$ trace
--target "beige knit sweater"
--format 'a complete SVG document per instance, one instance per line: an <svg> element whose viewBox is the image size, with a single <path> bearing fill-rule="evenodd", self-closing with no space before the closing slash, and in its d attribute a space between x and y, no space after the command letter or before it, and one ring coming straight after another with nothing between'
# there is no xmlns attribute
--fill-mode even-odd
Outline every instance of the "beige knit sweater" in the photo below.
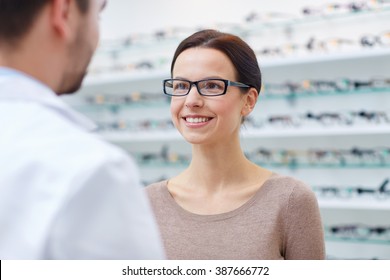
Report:
<svg viewBox="0 0 390 280"><path fill-rule="evenodd" d="M167 180L149 185L146 189L160 228L168 259L212 259L216 260L227 259L259 259L266 260L289 259L325 259L325 254L323 229L318 204L313 192L303 183L290 177L273 174L255 194L252 198L243 205L233 211L214 215L200 215L188 212L177 204L169 192L167 186Z"/></svg>

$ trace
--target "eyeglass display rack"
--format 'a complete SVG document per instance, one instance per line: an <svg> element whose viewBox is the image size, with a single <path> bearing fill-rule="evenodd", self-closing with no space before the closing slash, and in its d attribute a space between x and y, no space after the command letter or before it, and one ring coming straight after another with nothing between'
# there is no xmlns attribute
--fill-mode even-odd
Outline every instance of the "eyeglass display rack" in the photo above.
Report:
<svg viewBox="0 0 390 280"><path fill-rule="evenodd" d="M329 38L361 38L362 34L378 35L372 31L385 31L390 25L389 10L359 13L346 16L319 18L312 20L274 24L252 24L242 35L256 51L271 47L301 42L302 49L292 53L272 54L259 54L258 59L263 73L264 91L260 94L257 107L242 129L242 147L249 156L257 156L256 151L261 150L272 158L258 163L276 172L297 177L316 189L327 188L333 190L324 195L317 193L325 230L328 258L343 259L390 259L390 183L382 193L378 188L381 182L390 176L390 47L387 40L387 45L358 46L350 47L343 45L333 49L304 50L305 43L316 35L329 44ZM95 69L86 79L81 92L74 96L63 97L67 102L100 124L110 124L100 131L102 137L128 150L138 160L142 180L146 184L172 176L183 170L190 158L190 146L170 124L169 100L163 97L151 98L147 97L162 95L162 79L170 76L169 63L176 45L184 37L157 44L153 40L148 47L138 45L120 46L119 50L98 52L91 67ZM284 157L278 163L274 160L284 151L302 152L315 149L324 152L313 155L308 162L290 164ZM338 85L342 80L363 82L363 87L338 89L323 83L310 83L314 81L337 81ZM337 190L351 188L355 193L349 197L340 196ZM275 95L268 85L279 85L278 91ZM300 85L292 91L288 87L291 83ZM344 155L341 163L338 152L343 151ZM109 70L99 73L99 66ZM370 189L372 192L361 192L360 189ZM354 225L366 225L363 229Z"/></svg>

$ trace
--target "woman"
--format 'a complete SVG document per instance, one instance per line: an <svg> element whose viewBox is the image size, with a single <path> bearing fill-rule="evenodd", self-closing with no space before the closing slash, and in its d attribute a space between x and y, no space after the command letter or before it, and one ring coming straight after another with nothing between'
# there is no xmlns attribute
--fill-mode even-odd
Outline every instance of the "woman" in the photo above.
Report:
<svg viewBox="0 0 390 280"><path fill-rule="evenodd" d="M249 115L254 108L261 88L261 74L254 51L237 36L212 30L203 30L192 35L180 43L174 55L171 67L172 79L164 80L164 93L171 96L171 113L173 122L186 141L192 144L192 159L188 168L178 175L167 180L149 185L147 191L160 227L168 258L173 259L321 259L325 258L323 231L318 205L313 192L301 182L293 178L280 175L256 165L246 158L240 146L239 131L244 118Z"/></svg>

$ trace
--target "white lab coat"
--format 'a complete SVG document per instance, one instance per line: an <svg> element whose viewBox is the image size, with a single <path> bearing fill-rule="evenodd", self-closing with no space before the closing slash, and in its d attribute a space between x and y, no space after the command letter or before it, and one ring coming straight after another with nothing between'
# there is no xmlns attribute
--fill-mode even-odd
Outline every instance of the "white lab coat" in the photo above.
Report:
<svg viewBox="0 0 390 280"><path fill-rule="evenodd" d="M73 110L46 86L26 75L0 66L0 259L161 259L165 258L159 233L148 201L139 183L138 169L131 158L123 151L103 141L97 136L87 131L95 126L83 116Z"/></svg>

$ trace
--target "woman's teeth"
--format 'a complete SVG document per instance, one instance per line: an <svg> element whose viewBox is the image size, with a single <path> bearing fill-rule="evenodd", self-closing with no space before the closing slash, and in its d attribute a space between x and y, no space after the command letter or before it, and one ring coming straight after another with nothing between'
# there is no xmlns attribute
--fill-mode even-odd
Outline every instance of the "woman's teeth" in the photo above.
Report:
<svg viewBox="0 0 390 280"><path fill-rule="evenodd" d="M211 118L202 117L192 118L188 117L187 119L186 117L186 121L190 123L197 123L206 122Z"/></svg>

